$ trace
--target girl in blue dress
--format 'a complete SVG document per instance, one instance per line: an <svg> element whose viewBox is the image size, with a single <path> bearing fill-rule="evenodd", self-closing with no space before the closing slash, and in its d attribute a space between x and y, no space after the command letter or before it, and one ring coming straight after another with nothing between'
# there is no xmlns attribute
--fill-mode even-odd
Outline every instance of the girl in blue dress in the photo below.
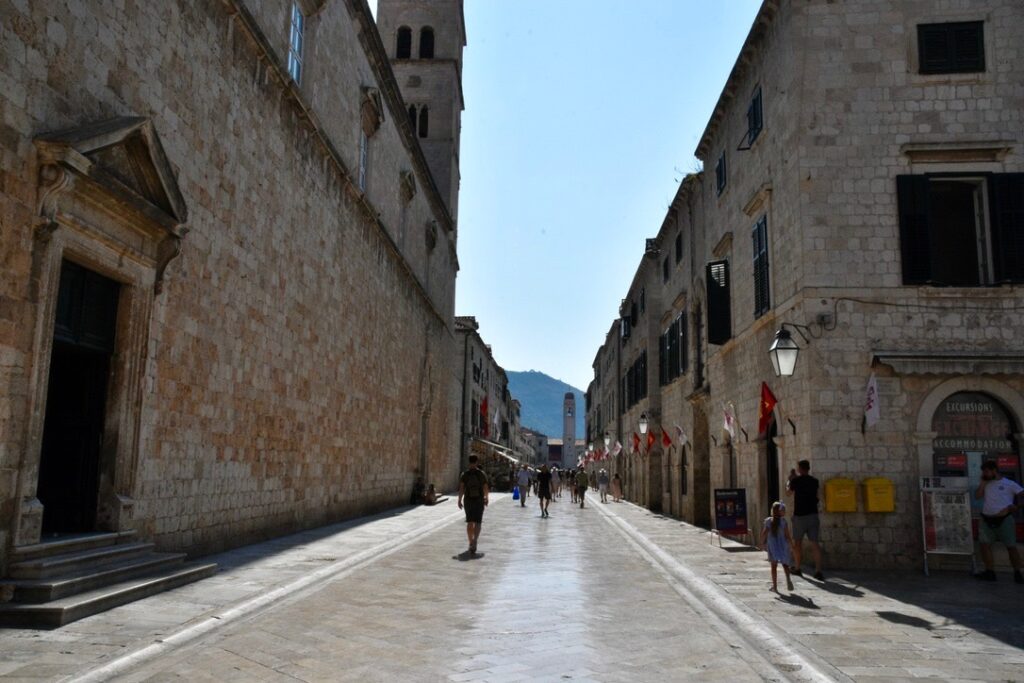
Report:
<svg viewBox="0 0 1024 683"><path fill-rule="evenodd" d="M771 508L771 516L765 520L760 539L760 547L767 550L768 558L771 564L772 591L778 592L777 581L777 565L781 563L785 573L787 589L792 592L794 588L790 575L791 551L793 544L793 540L785 514L785 505L781 502L774 502Z"/></svg>

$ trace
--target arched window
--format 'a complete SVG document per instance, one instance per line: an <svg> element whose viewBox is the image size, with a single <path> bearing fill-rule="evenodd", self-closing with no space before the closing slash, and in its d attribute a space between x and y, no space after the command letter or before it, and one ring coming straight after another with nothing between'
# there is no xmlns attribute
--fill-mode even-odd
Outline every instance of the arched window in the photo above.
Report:
<svg viewBox="0 0 1024 683"><path fill-rule="evenodd" d="M412 32L410 28L405 26L399 28L397 35L396 58L401 59L407 59L411 58L412 37Z"/></svg>
<svg viewBox="0 0 1024 683"><path fill-rule="evenodd" d="M957 477L969 477L971 486L977 487L981 463L987 460L994 460L1003 474L1018 482L1021 473L1019 451L1014 435L1016 425L1010 414L1000 402L988 394L970 391L963 391L952 394L941 403L933 415L932 428L936 435L933 444L933 472L934 476Z"/></svg>
<svg viewBox="0 0 1024 683"><path fill-rule="evenodd" d="M421 28L419 50L419 58L424 59L430 59L434 58L434 33L432 28L428 27Z"/></svg>
<svg viewBox="0 0 1024 683"><path fill-rule="evenodd" d="M422 106L419 111L418 133L420 138L427 138L428 136L429 118L428 107Z"/></svg>
<svg viewBox="0 0 1024 683"><path fill-rule="evenodd" d="M417 113L415 105L410 105L408 109L409 121L410 125L414 132L416 131L417 123Z"/></svg>

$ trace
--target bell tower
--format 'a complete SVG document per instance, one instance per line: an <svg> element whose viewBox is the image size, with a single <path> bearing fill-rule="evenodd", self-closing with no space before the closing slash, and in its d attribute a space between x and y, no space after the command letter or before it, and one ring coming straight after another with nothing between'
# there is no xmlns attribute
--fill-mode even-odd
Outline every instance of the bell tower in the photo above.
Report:
<svg viewBox="0 0 1024 683"><path fill-rule="evenodd" d="M575 451L575 427L576 423L575 398L573 392L566 392L564 396L563 405L563 450L562 463L564 467L576 467L577 455Z"/></svg>
<svg viewBox="0 0 1024 683"><path fill-rule="evenodd" d="M418 139L431 171L436 185L453 219L457 219L458 195L460 182L459 159L461 116L464 107L461 78L463 49L466 43L463 0L378 0L377 25L408 111L409 121Z"/></svg>

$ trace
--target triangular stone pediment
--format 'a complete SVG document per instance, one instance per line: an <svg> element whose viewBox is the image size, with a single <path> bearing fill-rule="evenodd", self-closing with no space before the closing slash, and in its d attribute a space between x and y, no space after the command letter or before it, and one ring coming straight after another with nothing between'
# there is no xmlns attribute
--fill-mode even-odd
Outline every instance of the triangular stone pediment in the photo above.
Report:
<svg viewBox="0 0 1024 683"><path fill-rule="evenodd" d="M149 119L141 117L120 117L101 122L41 135L35 139L36 146L52 161L59 161L105 185L114 185L117 190L130 192L155 207L174 223L179 225L187 222L187 208L179 189L172 169Z"/></svg>

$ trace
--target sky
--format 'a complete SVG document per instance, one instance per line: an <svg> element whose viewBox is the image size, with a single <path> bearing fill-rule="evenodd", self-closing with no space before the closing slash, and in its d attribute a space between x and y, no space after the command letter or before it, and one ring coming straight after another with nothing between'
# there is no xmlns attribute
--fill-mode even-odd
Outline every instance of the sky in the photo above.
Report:
<svg viewBox="0 0 1024 683"><path fill-rule="evenodd" d="M505 370L540 370L585 391L593 376L592 364L640 262L646 238L656 236L682 176L700 167L693 154L761 2L754 0L465 0L467 43L464 54L461 163L456 314L477 316L481 335Z"/></svg>

